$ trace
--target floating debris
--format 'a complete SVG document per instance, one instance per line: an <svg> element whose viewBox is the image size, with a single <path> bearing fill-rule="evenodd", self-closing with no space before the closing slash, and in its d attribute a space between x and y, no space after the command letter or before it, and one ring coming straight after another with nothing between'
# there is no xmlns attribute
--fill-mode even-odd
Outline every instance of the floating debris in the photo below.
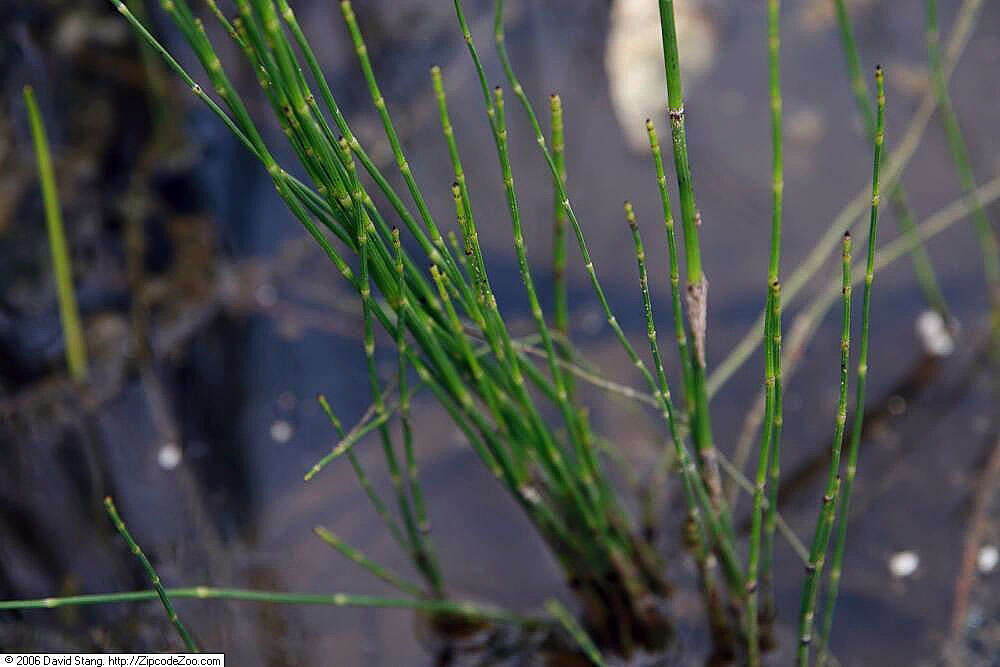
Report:
<svg viewBox="0 0 1000 667"><path fill-rule="evenodd" d="M645 120L651 117L663 126L666 113L666 87L658 4L647 0L615 0L611 11L610 28L605 50L605 68L609 81L611 100L619 123L632 150L639 152L649 152ZM714 63L718 39L715 25L695 0L674 0L677 29L685 38L680 41L679 56L685 83L689 84L708 71Z"/></svg>
<svg viewBox="0 0 1000 667"><path fill-rule="evenodd" d="M926 353L932 356L943 357L951 355L954 351L955 346L953 337L940 313L932 310L928 310L921 313L916 320L916 333Z"/></svg>
<svg viewBox="0 0 1000 667"><path fill-rule="evenodd" d="M919 557L917 553L910 550L905 550L892 555L889 561L889 569L893 576L899 578L904 578L912 576L919 567Z"/></svg>
<svg viewBox="0 0 1000 667"><path fill-rule="evenodd" d="M291 424L285 420L277 420L271 424L269 432L272 439L279 444L284 444L291 440L294 433L294 430Z"/></svg>
<svg viewBox="0 0 1000 667"><path fill-rule="evenodd" d="M183 457L182 450L176 443L168 442L161 447L157 453L157 462L160 467L165 470L173 470L179 465Z"/></svg>
<svg viewBox="0 0 1000 667"><path fill-rule="evenodd" d="M989 574L995 570L1000 560L1000 552L996 546L990 545L982 547L979 551L977 557L977 567L982 574Z"/></svg>

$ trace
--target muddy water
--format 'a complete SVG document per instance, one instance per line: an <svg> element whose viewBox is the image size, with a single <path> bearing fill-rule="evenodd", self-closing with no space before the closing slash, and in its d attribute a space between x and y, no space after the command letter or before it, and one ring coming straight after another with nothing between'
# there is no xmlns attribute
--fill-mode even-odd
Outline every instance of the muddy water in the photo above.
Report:
<svg viewBox="0 0 1000 667"><path fill-rule="evenodd" d="M347 465L334 465L308 485L300 477L334 440L312 397L323 391L347 423L361 415L368 403L357 305L322 259L306 250L286 271L253 259L272 257L301 234L258 169L207 113L190 105L180 114L188 141L167 188L164 264L199 269L170 304L190 330L155 335L166 352L145 376L128 375L105 397L77 403L73 393L35 391L59 358L54 297L40 286L42 307L13 309L4 325L16 340L19 365L4 378L5 415L0 590L5 598L139 588L143 580L103 518L98 499L109 491L165 581L293 590L392 593L314 538L311 528L322 523L379 562L407 572L406 562L375 516ZM961 224L929 244L945 294L964 327L958 354L934 365L923 360L912 326L923 305L906 261L878 276L869 396L877 414L865 440L833 650L845 665L935 663L952 629L952 603L976 481L997 436L995 372L982 353L985 298L973 233ZM745 332L762 306L770 196L763 13L758 6L705 1L699 8L715 36L713 65L687 87L689 136L711 294L709 365L718 364ZM626 329L641 343L641 310L620 202L633 200L650 248L663 248L655 184L647 156L629 152L611 106L604 64L608 2L517 3L507 39L526 90L543 107L546 94L558 89L565 103L570 191L606 289ZM446 4L411 1L393 18L381 3L358 8L383 86L432 211L449 216L451 171L434 114L427 68L442 65L495 287L504 312L524 321L527 304L518 282L499 178L474 76ZM427 395L415 404L421 472L447 586L455 595L531 612L550 596L572 601L554 562L530 527ZM796 267L841 207L869 179L870 154L861 140L825 1L789 5L783 42L786 123L786 267ZM440 653L408 612L179 602L178 609L204 645L224 649L239 664L432 665ZM783 461L791 481L783 498L787 519L802 536L809 534L822 474L815 471L832 431L839 325L829 318L819 330L787 392ZM5 616L0 626L3 646L165 648L177 642L153 605ZM918 105L923 50L919 7L862 2L856 16L864 61L884 63L889 73L889 145ZM980 181L1000 169L996 110L982 100L997 99L1000 11L988 6L952 86ZM387 154L335 12L317 2L299 10L320 51L350 117L378 157ZM525 119L511 103L513 154L530 256L543 267L549 255L550 192ZM56 127L74 128L60 109L60 78L104 77L47 56L53 26L29 14L14 17L23 67L5 71L8 98L24 72L44 83ZM645 477L666 434L655 415L587 389L595 424ZM707 654L700 603L691 589L691 564L677 552L677 523L668 518L660 528L678 592L671 602L679 627L666 664L702 664ZM598 314L579 260L570 273L575 332L582 349L613 378L639 386ZM959 195L940 128L933 124L906 177L911 203L922 218ZM716 439L730 453L763 369L755 356L715 398ZM116 246L92 262L84 313L125 327L123 277L107 268L125 253ZM789 663L801 565L786 544L778 542L779 647L772 664ZM70 221L116 215L104 199L116 197L127 178L106 159L88 184L108 191L68 204ZM4 231L4 255L44 266L44 237L23 232L38 207L30 202ZM996 626L996 574L978 579L969 616L977 630ZM887 569L890 556L904 549L920 556L914 576L895 580ZM357 451L381 489L387 482L377 447L367 441ZM664 253L649 252L662 316L667 314ZM481 46L489 45L489 8L469 2ZM170 441L184 450L180 466L165 470L159 455ZM205 258L173 247L192 240L209 248ZM117 101L141 109L145 103L134 88ZM67 128L57 146L71 151L75 134ZM886 216L882 239L896 237L891 216ZM499 82L499 66L488 56L488 74ZM946 27L957 3L942 6ZM213 307L197 309L199 289ZM482 658L458 655L460 665Z"/></svg>

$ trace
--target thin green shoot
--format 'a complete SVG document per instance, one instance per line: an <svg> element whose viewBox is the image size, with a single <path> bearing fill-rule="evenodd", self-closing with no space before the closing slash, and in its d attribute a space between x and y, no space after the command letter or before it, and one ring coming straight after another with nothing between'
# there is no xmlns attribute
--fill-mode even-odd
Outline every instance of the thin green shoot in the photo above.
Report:
<svg viewBox="0 0 1000 667"><path fill-rule="evenodd" d="M827 648L842 574L842 566L846 543L851 492L856 473L864 418L866 384L869 367L869 357L872 285L874 281L878 216L880 199L879 174L885 131L885 90L883 69L878 65L875 72L877 92L877 116L874 151L871 204L862 316L862 328L856 386L856 396L852 428L842 492L837 503L837 531L828 584L826 601L818 651L822 660Z"/></svg>
<svg viewBox="0 0 1000 667"><path fill-rule="evenodd" d="M602 667L606 665L597 646L565 606L559 600L551 599L545 603L546 611L559 622L569 635L577 644L595 667Z"/></svg>
<svg viewBox="0 0 1000 667"><path fill-rule="evenodd" d="M155 590L155 594L164 608L170 621L176 629L188 651L194 653L199 652L199 648L174 609L170 596L163 586L160 579L152 565L126 527L117 510L111 497L107 496L104 500L105 509L117 531L127 544L132 553L140 563Z"/></svg>
<svg viewBox="0 0 1000 667"><path fill-rule="evenodd" d="M851 238L849 233L844 234L842 264L842 308L841 323L839 393L828 476L810 550L800 605L799 640L797 660L799 667L808 667L810 646L812 641L816 601L818 597L841 482L840 471L841 452L847 416L847 399L849 380L852 276L851 263Z"/></svg>
<svg viewBox="0 0 1000 667"><path fill-rule="evenodd" d="M67 244L49 145L40 111L32 87L26 85L23 90L35 149L41 186L49 243L56 283L60 314L66 351L66 358L71 378L78 382L86 380L88 372L88 361L85 338L81 323L73 285L72 266Z"/></svg>
<svg viewBox="0 0 1000 667"><path fill-rule="evenodd" d="M862 117L868 142L874 141L875 123L875 110L868 85L862 71L859 51L846 5L844 0L835 0L835 10L841 49L844 54L855 103ZM939 312L946 322L951 322L951 316L925 245L918 243L911 252L911 259L916 277L926 300L930 307ZM901 182L895 182L888 187L889 201L894 211L900 234L911 236L915 234L913 215L907 203L907 195Z"/></svg>
<svg viewBox="0 0 1000 667"><path fill-rule="evenodd" d="M370 572L376 577L404 593L418 597L422 597L423 593L418 586L407 581L391 570L372 561L366 554L346 543L336 535L322 526L314 527L314 532L321 540L335 549L347 558Z"/></svg>
<svg viewBox="0 0 1000 667"><path fill-rule="evenodd" d="M164 593L171 599L227 600L279 604L348 607L409 609L425 612L452 614L468 618L514 624L529 628L553 627L555 620L542 616L527 616L516 614L494 607L474 603L412 598L400 598L342 593L299 593L246 589L196 586L192 587L164 589ZM87 605L137 602L157 600L160 594L155 590L125 592L0 601L0 610L49 609Z"/></svg>

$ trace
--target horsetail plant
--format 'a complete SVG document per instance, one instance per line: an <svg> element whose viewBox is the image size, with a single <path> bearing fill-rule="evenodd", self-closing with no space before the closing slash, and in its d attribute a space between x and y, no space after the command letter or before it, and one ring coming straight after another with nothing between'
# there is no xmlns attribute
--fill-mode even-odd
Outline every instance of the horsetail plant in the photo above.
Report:
<svg viewBox="0 0 1000 667"><path fill-rule="evenodd" d="M686 533L716 644L759 666L773 607L773 544L776 526L788 531L778 512L782 410L782 302L794 296L817 267L801 267L782 287L780 271L784 193L779 0L767 1L772 213L764 314L752 338L709 379L706 357L708 290L699 237L701 221L693 188L673 1L658 0L674 171L678 190L681 236L678 241L665 164L652 118L646 124L666 235L673 337L680 363L679 407L675 405L657 335L651 279L635 209L623 206L634 246L650 363L636 351L609 303L566 186L564 109L559 95L550 95L548 138L506 52L503 0L494 4L493 38L507 85L526 114L552 183L554 309L549 322L535 281L511 159L504 88L490 86L460 0L454 0L455 13L477 75L501 176L519 276L530 310L533 333L516 339L499 309L479 239L477 215L448 107L446 83L439 67L431 68L431 84L452 170L452 212L436 218L408 160L350 0L339 3L346 30L405 192L397 191L354 133L288 0L236 0L232 19L214 0L206 0L210 13L249 63L306 179L297 179L278 163L226 72L208 32L185 0L165 0L162 5L193 50L220 104L171 56L120 0L111 0L135 30L263 165L289 209L361 298L362 342L373 407L347 432L324 396L317 398L339 441L305 475L311 481L329 464L346 456L373 508L422 581L392 571L322 526L314 529L319 539L402 594L402 598L203 588L164 589L150 568L154 591L0 602L0 610L161 599L179 630L183 628L170 606L170 598L230 599L277 603L400 608L565 633L594 665L606 664L602 651L628 657L638 649L658 651L670 632L660 601L668 592L663 563L639 529L605 468L605 441L593 429L574 388L576 378L645 402L663 416L686 507ZM544 617L522 616L491 607L450 600L429 534L430 522L419 477L410 398L421 388L432 393L492 475L502 484L552 551L582 609L580 623L560 602L548 601ZM885 111L883 73L878 68L872 189L855 412L843 485L840 481L841 448L846 422L852 273L849 235L843 238L840 390L828 478L808 554L793 533L790 539L807 565L799 621L799 665L807 666L828 543L835 541L821 633L823 648L830 631L843 559L851 487L856 473L865 399ZM763 339L765 407L756 470L751 483L715 449L708 400L757 343ZM580 366L569 335L566 226L572 229L591 288L619 345L648 388L648 393L618 385ZM721 481L722 469L753 496L745 564ZM377 430L394 502L387 503L375 488L353 448ZM380 327L395 349L395 381L387 382L378 374ZM920 245L923 227L892 248L895 256ZM843 233L853 216L845 213L820 244ZM944 64L931 51L940 81L946 81L955 56ZM856 65L857 53L847 24L844 50ZM886 167L886 181L895 184L901 166ZM119 531L134 545L118 518Z"/></svg>
<svg viewBox="0 0 1000 667"><path fill-rule="evenodd" d="M696 205L686 138L686 120L674 6L673 0L659 0L659 8L666 78L668 107L676 176L679 193L686 262L686 300L688 321L693 345L692 384L694 391L694 410L690 414L693 436L703 476L716 510L727 517L712 435L708 403L705 346L707 322L707 300L708 282L703 271L698 228L702 221Z"/></svg>
<svg viewBox="0 0 1000 667"><path fill-rule="evenodd" d="M782 290L786 304L801 292L841 241L842 234L868 213L870 203L870 191L867 185L842 208L806 258L783 282ZM937 104L933 91L928 91L904 132L895 150L887 158L882 181L888 186L897 182L914 156ZM762 332L765 315L763 311L741 339L711 373L707 383L709 398L715 397L720 389L750 357L763 340ZM955 71L959 59L968 45L984 0L963 0L958 12L942 58L942 78L947 82ZM919 233L905 243L908 253L922 241ZM867 230L862 228L855 236L855 243L864 242Z"/></svg>
<svg viewBox="0 0 1000 667"><path fill-rule="evenodd" d="M765 358L765 413L755 479L747 573L747 601L745 619L747 630L748 663L753 666L760 665L759 604L758 568L762 549L764 553L763 581L765 590L767 615L772 614L770 597L772 548L777 502L777 486L779 474L779 453L782 415L781 346L782 327L779 273L780 265L784 184L783 175L782 101L780 79L780 3L776 0L769 0L767 10L769 100L771 115L772 171L772 213L764 340ZM763 526L765 493L768 501L767 526ZM769 494L767 485L769 478L771 483Z"/></svg>
<svg viewBox="0 0 1000 667"><path fill-rule="evenodd" d="M850 81L850 87L863 122L867 141L872 143L876 129L876 113L867 81L862 71L860 54L846 5L845 0L834 0L839 39ZM929 306L938 312L945 322L951 323L952 319L929 255L923 243L917 242L910 254L915 276ZM913 215L907 201L907 195L901 182L897 181L888 188L889 199L900 233L905 236L914 237L916 233Z"/></svg>
<svg viewBox="0 0 1000 667"><path fill-rule="evenodd" d="M567 343L569 336L569 316L566 274L566 215L559 192L559 188L553 185L553 252L552 269L553 291L553 314L554 328L566 340L558 342L558 350L562 358L567 361L572 359ZM556 173L552 178L559 180L565 189L566 181L565 148L563 108L560 96L554 93L550 97L550 122L552 155ZM566 377L567 388L572 397L573 386L572 377Z"/></svg>
<svg viewBox="0 0 1000 667"><path fill-rule="evenodd" d="M812 640L816 601L820 590L824 565L841 483L840 464L842 446L847 416L847 401L849 378L852 287L851 237L848 231L844 236L842 258L842 308L841 323L839 393L828 474L811 546L800 603L799 642L797 659L799 667L808 667L810 645Z"/></svg>
<svg viewBox="0 0 1000 667"><path fill-rule="evenodd" d="M841 576L849 516L849 506L852 487L856 476L858 457L864 421L866 384L868 371L870 337L872 285L874 280L878 216L880 200L879 175L885 132L885 97L884 74L881 66L877 66L875 73L877 96L876 130L874 136L874 152L870 217L862 315L861 332L857 373L855 409L843 485L837 503L837 530L828 584L819 649L820 659L824 661L832 625Z"/></svg>

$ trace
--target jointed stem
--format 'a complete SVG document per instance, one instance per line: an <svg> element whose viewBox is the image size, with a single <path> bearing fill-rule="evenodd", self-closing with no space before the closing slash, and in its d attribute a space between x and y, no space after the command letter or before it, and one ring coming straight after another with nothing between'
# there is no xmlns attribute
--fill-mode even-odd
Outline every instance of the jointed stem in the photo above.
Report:
<svg viewBox="0 0 1000 667"><path fill-rule="evenodd" d="M778 285L780 266L783 218L783 149L782 96L780 70L780 0L768 0L767 25L768 35L769 98L771 114L772 154L772 221L768 278L768 284L777 291L772 304L771 339L766 343L773 346L774 379L774 408L770 457L768 464L767 510L764 524L763 547L763 562L761 579L764 597L762 616L768 623L773 618L774 610L772 573L773 565L773 538L775 529L780 473L781 434L783 422L783 385L781 355L783 330L780 291L774 286Z"/></svg>
<svg viewBox="0 0 1000 667"><path fill-rule="evenodd" d="M725 514L725 505L713 441L706 383L706 357L707 299L708 283L703 270L699 237L701 218L696 206L687 144L685 123L686 119L673 0L659 0L659 7L667 87L668 109L670 120L674 161L679 193L687 275L686 284L687 315L694 349L692 384L695 393L694 410L691 414L692 430L703 477L716 508Z"/></svg>
<svg viewBox="0 0 1000 667"><path fill-rule="evenodd" d="M693 363L685 332L684 316L679 284L679 264L676 240L675 227L667 182L658 137L652 120L647 120L647 130L656 173L658 189L660 193L667 239L668 255L669 261L671 301L675 335L682 371L684 393L688 414L694 413Z"/></svg>
<svg viewBox="0 0 1000 667"><path fill-rule="evenodd" d="M783 282L783 300L786 305L803 289L822 266L827 256L838 246L843 233L870 207L870 193L867 185L838 214L807 257ZM914 155L936 105L934 91L927 91L896 148L887 158L882 180L887 186L896 182ZM708 381L708 395L713 398L720 389L746 361L761 342L765 313L762 312L740 341L713 371ZM954 24L943 59L942 76L947 81L952 74L971 37L976 20L984 0L964 0ZM866 228L856 233L855 243L864 243L867 232ZM913 243L907 243L907 249L917 246Z"/></svg>
<svg viewBox="0 0 1000 667"><path fill-rule="evenodd" d="M188 651L195 653L199 652L197 645L174 609L168 593L164 588L158 575L150 562L128 531L113 502L109 495L104 501L105 509L116 529L128 545L130 549L142 566L155 590L155 596L159 599L165 610L170 621L175 627ZM0 603L0 609L4 608L4 603Z"/></svg>
<svg viewBox="0 0 1000 667"><path fill-rule="evenodd" d="M341 593L326 594L316 593L292 593L286 592L197 586L184 588L165 589L164 593L171 599L232 600L278 604L297 604L343 607L394 608L453 614L469 618L511 623L531 627L553 626L553 620L542 617L523 616L492 607L473 603L409 598L397 598ZM117 593L0 601L0 610L25 609L48 609L73 606L146 601L156 600L159 596L158 590L147 590Z"/></svg>
<svg viewBox="0 0 1000 667"><path fill-rule="evenodd" d="M845 476L841 494L837 504L837 532L830 574L819 649L822 658L827 646L832 625L841 575L848 523L850 497L856 471L864 417L865 395L869 356L871 302L872 286L875 269L878 215L880 196L879 184L880 164L884 141L885 115L885 97L884 76L881 67L877 67L875 76L877 89L877 120L875 133L871 207L862 317L862 328L856 390L855 411L847 459Z"/></svg>
<svg viewBox="0 0 1000 667"><path fill-rule="evenodd" d="M862 72L859 51L846 6L845 0L834 0L841 47L845 57L852 91L854 95L856 105L862 117L869 143L874 140L875 124L875 112L868 85ZM929 305L940 313L946 322L950 320L950 315L929 256L924 245L918 242L910 253L915 275ZM901 182L897 181L889 186L889 201L893 208L899 229L903 235L913 237L915 233L913 217L906 200L906 193Z"/></svg>
<svg viewBox="0 0 1000 667"><path fill-rule="evenodd" d="M629 358L653 391L658 393L664 417L670 427L678 453L678 461L683 475L689 474L689 461L684 444L675 428L674 410L670 396L658 391L656 380L636 353L612 311L603 288L600 283L580 224L561 179L553 179L559 190L568 219L573 228L590 282L609 324ZM699 480L694 485L695 494L700 503L702 497L710 498L711 502L706 520L713 531L713 537L720 551L720 555L730 585L737 589L742 578L735 560L731 520L720 493L713 494L713 486L706 481ZM498 53L505 73L528 116L539 147L553 175L558 173L550 152L547 147L537 116L512 67L505 45L502 18L503 0L497 0L496 5L494 33ZM456 10L481 80L485 81L480 62L464 19L460 0L455 0ZM491 122L495 113L488 91L483 89ZM707 399L702 392L700 397L707 408Z"/></svg>
<svg viewBox="0 0 1000 667"><path fill-rule="evenodd" d="M840 346L840 368L839 393L828 476L811 546L802 593L799 629L798 667L808 667L816 602L819 593L823 570L841 482L839 470L842 444L846 421L846 408L849 378L852 275L851 270L851 238L849 233L844 235L842 261L842 326Z"/></svg>

